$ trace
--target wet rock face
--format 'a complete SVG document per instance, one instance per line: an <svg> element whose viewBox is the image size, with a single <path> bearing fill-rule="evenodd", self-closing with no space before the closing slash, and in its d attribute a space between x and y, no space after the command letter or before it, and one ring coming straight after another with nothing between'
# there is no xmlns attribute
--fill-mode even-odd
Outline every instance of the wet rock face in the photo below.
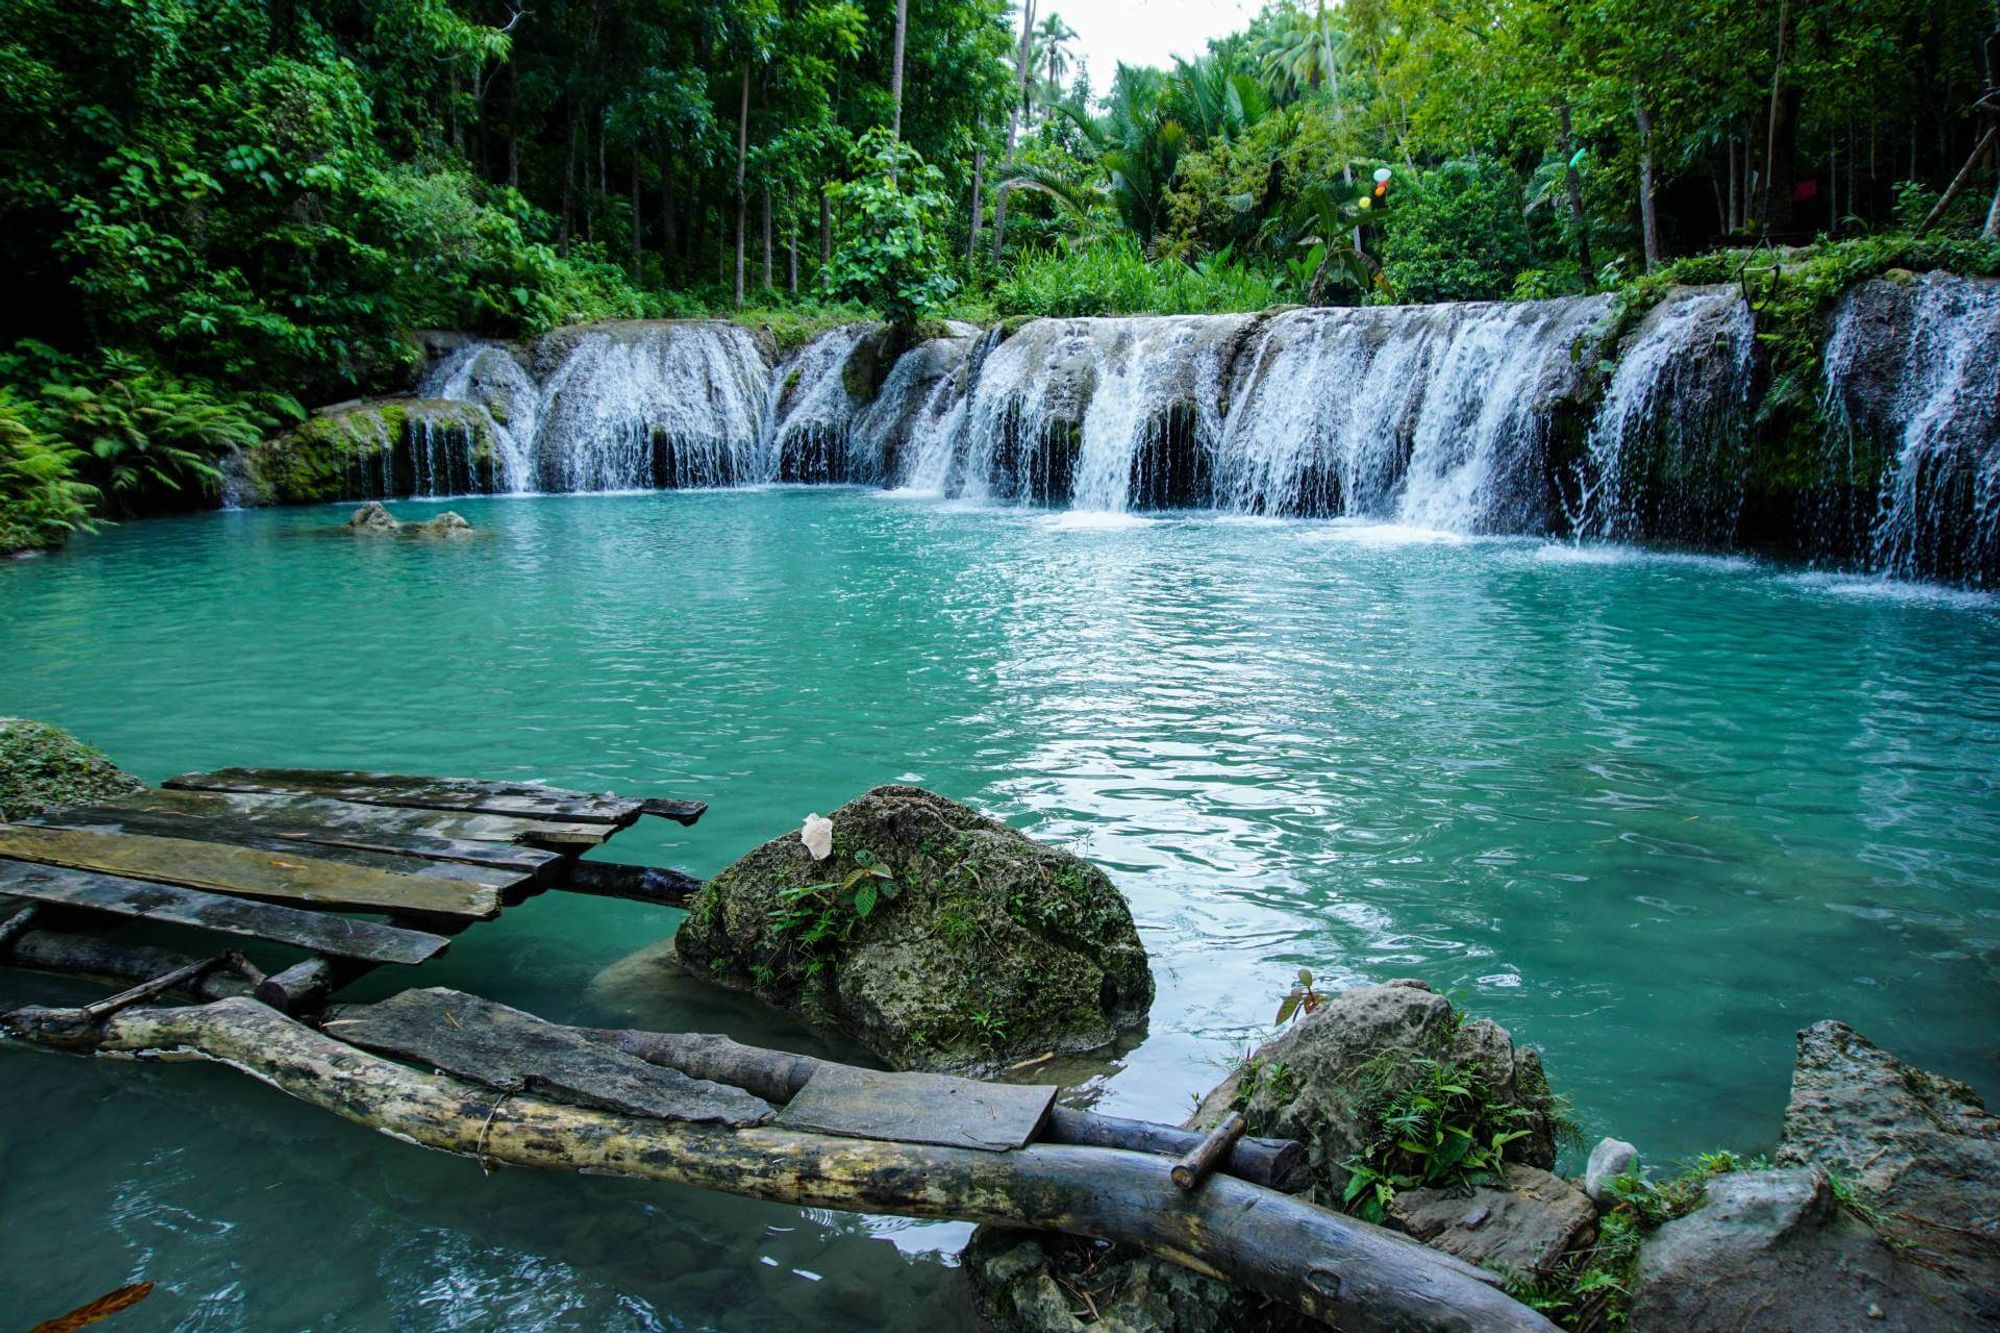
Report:
<svg viewBox="0 0 2000 1333"><path fill-rule="evenodd" d="M346 527L357 532L378 533L395 533L402 525L380 503L371 502L360 507L347 521Z"/></svg>
<svg viewBox="0 0 2000 1333"><path fill-rule="evenodd" d="M1930 1270L1904 1260L1865 1225L1841 1209L1825 1176L1814 1168L1735 1172L1712 1180L1702 1209L1662 1227L1642 1248L1630 1326L1635 1330L1737 1329L1806 1330L1828 1329L1943 1330L1989 1325L2000 1309L1980 1310L1981 1298L1958 1288Z"/></svg>
<svg viewBox="0 0 2000 1333"><path fill-rule="evenodd" d="M0 819L10 820L115 798L143 787L140 780L120 770L106 756L57 727L31 720L0 717Z"/></svg>
<svg viewBox="0 0 2000 1333"><path fill-rule="evenodd" d="M853 1038L897 1069L988 1072L1034 1054L1093 1050L1143 1022L1153 997L1153 979L1128 907L1104 873L1073 855L1039 844L959 803L916 787L879 787L832 812L831 852L817 860L796 830L753 850L704 885L674 941L680 963ZM864 886L879 894L864 914L854 892ZM864 872L870 863L890 873L889 886Z"/></svg>
<svg viewBox="0 0 2000 1333"><path fill-rule="evenodd" d="M1786 1165L1815 1165L1851 1184L1857 1196L1880 1215L1883 1233L1913 1254L1987 1290L2000 1291L2000 1118L1986 1111L1977 1093L1967 1085L1908 1065L1843 1024L1829 1020L1800 1031L1790 1104L1785 1115L1778 1160Z"/></svg>

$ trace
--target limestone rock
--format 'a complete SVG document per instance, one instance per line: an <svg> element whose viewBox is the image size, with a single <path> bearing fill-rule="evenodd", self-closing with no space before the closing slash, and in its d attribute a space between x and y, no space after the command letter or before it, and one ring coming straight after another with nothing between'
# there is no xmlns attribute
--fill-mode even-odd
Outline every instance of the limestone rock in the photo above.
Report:
<svg viewBox="0 0 2000 1333"><path fill-rule="evenodd" d="M1402 980L1342 992L1255 1051L1250 1059L1209 1093L1186 1124L1206 1128L1241 1106L1254 1134L1301 1138L1307 1145L1312 1180L1307 1196L1336 1209L1348 1174L1342 1164L1365 1147L1370 1112L1384 1098L1420 1075L1430 1060L1447 1059L1477 1068L1501 1100L1520 1108L1519 1126L1531 1132L1508 1149L1520 1165L1508 1178L1527 1198L1495 1190L1512 1222L1487 1234L1514 1238L1504 1253L1539 1261L1557 1242L1529 1238L1561 1232L1563 1246L1586 1242L1596 1211L1578 1192L1546 1171L1554 1161L1556 1121L1537 1053L1515 1047L1506 1030L1487 1020L1462 1022L1448 1000L1417 980ZM1296 1315L1230 1287L1129 1251L1096 1249L1080 1255L1073 1240L1050 1234L1030 1236L981 1228L965 1264L981 1310L994 1327L1013 1333L1082 1333L1082 1329L1159 1329L1177 1333L1287 1333L1310 1327ZM1075 1290L1088 1292L1101 1320L1094 1323ZM1447 1220L1459 1223L1473 1205L1461 1198Z"/></svg>
<svg viewBox="0 0 2000 1333"><path fill-rule="evenodd" d="M0 819L13 820L64 808L112 799L142 787L143 782L119 769L105 755L55 726L30 720L0 717Z"/></svg>
<svg viewBox="0 0 2000 1333"><path fill-rule="evenodd" d="M1337 1208L1348 1176L1343 1163L1366 1147L1365 1104L1395 1091L1415 1075L1424 1059L1446 1059L1478 1070L1500 1101L1522 1107L1525 1113L1518 1126L1530 1132L1509 1148L1509 1159L1546 1170L1554 1165L1556 1125L1546 1080L1536 1051L1516 1048L1505 1029L1487 1019L1460 1022L1449 1001L1418 980L1398 980L1342 992L1262 1046L1202 1100L1190 1123L1209 1128L1240 1104L1254 1134L1299 1139L1307 1143L1314 1199Z"/></svg>
<svg viewBox="0 0 2000 1333"><path fill-rule="evenodd" d="M1783 1124L1778 1160L1784 1164L1817 1166L1851 1184L1861 1200L1878 1212L1886 1236L1987 1290L2000 1290L2000 1119L1987 1112L1970 1086L1912 1067L1839 1022L1826 1021L1800 1031L1791 1098Z"/></svg>
<svg viewBox="0 0 2000 1333"><path fill-rule="evenodd" d="M1661 1228L1642 1247L1630 1327L1636 1332L1701 1329L1828 1330L1946 1330L1978 1326L1991 1320L2000 1310L1981 1310L1976 1300L1926 1269L1903 1261L1872 1230L1839 1208L1825 1177L1814 1169L1733 1172L1710 1181L1704 1207Z"/></svg>
<svg viewBox="0 0 2000 1333"><path fill-rule="evenodd" d="M474 527L457 512L447 510L428 520L403 526L403 531L411 535L449 537L472 532Z"/></svg>
<svg viewBox="0 0 2000 1333"><path fill-rule="evenodd" d="M1039 844L957 802L917 788L885 785L832 812L832 854L816 861L796 829L751 851L702 887L674 941L681 963L856 1039L896 1069L987 1071L1035 1054L1095 1049L1143 1022L1153 997L1153 979L1127 904L1104 873L1073 855ZM881 894L869 912L860 913L855 891ZM865 871L872 863L894 877L888 886Z"/></svg>
<svg viewBox="0 0 2000 1333"><path fill-rule="evenodd" d="M1438 1249L1497 1271L1523 1274L1551 1271L1563 1256L1592 1243L1596 1234L1597 1208L1581 1190L1547 1171L1526 1166L1509 1166L1503 1182L1466 1191L1425 1188L1399 1192L1389 1208L1390 1225Z"/></svg>
<svg viewBox="0 0 2000 1333"><path fill-rule="evenodd" d="M464 493L490 489L497 465L494 419L480 404L439 399L391 398L343 403L318 410L311 418L252 447L228 466L230 492L239 504L256 505L323 503L373 494Z"/></svg>
<svg viewBox="0 0 2000 1333"><path fill-rule="evenodd" d="M358 508L347 521L346 527L357 532L384 533L394 533L400 530L402 524L389 513L381 503L371 501Z"/></svg>
<svg viewBox="0 0 2000 1333"><path fill-rule="evenodd" d="M1639 1157L1635 1145L1613 1138L1604 1138L1592 1150L1587 1163L1583 1187L1584 1192L1591 1200L1602 1203L1609 1182L1637 1170Z"/></svg>

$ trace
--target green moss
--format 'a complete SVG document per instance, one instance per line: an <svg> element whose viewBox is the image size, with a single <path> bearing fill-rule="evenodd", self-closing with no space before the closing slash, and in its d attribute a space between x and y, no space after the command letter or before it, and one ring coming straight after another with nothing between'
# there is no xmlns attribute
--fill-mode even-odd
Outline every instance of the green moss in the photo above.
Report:
<svg viewBox="0 0 2000 1333"><path fill-rule="evenodd" d="M139 788L140 781L121 770L99 751L80 742L58 727L23 719L0 718L0 819L15 819L64 807L95 803Z"/></svg>

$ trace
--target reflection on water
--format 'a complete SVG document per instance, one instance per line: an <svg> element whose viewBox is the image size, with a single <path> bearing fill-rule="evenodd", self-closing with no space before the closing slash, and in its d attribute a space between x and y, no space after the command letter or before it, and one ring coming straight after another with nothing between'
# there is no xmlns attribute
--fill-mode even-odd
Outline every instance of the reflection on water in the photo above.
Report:
<svg viewBox="0 0 2000 1333"><path fill-rule="evenodd" d="M327 540L335 510L226 514L126 526L56 558L0 568L0 709L67 724L146 777L243 761L470 773L713 802L695 830L650 821L618 840L618 854L711 873L753 843L880 781L920 781L1102 863L1131 898L1161 983L1147 1038L1110 1070L1078 1067L1103 1110L1173 1119L1267 1023L1286 977L1303 964L1334 984L1418 975L1539 1044L1589 1132L1618 1132L1658 1160L1725 1142L1753 1149L1775 1136L1795 1028L1839 1016L1906 1056L2000 1093L1992 1034L2000 1017L2000 603L1989 597L1795 575L1746 563L1493 540L1439 541L1422 530L1180 517L1106 529L855 491L455 501L491 538L457 545ZM142 1327L942 1328L969 1322L949 1261L963 1228L812 1213L645 1184L479 1170L345 1126L223 1070L100 1066L8 1051L0 1128L0 1313L43 1319L131 1279L161 1281ZM465 937L424 976L560 1018L699 1029L823 1049L786 1021L628 956L666 935L673 916L629 903L544 897ZM0 998L67 995L59 982L11 978Z"/></svg>

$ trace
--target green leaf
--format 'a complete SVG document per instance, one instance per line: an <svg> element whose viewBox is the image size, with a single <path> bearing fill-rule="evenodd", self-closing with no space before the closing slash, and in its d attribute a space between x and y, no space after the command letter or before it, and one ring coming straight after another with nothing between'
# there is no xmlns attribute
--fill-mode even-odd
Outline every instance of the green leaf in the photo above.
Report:
<svg viewBox="0 0 2000 1333"><path fill-rule="evenodd" d="M863 883L855 894L854 905L857 916L865 919L871 915L877 904L878 894L876 887L871 883Z"/></svg>

